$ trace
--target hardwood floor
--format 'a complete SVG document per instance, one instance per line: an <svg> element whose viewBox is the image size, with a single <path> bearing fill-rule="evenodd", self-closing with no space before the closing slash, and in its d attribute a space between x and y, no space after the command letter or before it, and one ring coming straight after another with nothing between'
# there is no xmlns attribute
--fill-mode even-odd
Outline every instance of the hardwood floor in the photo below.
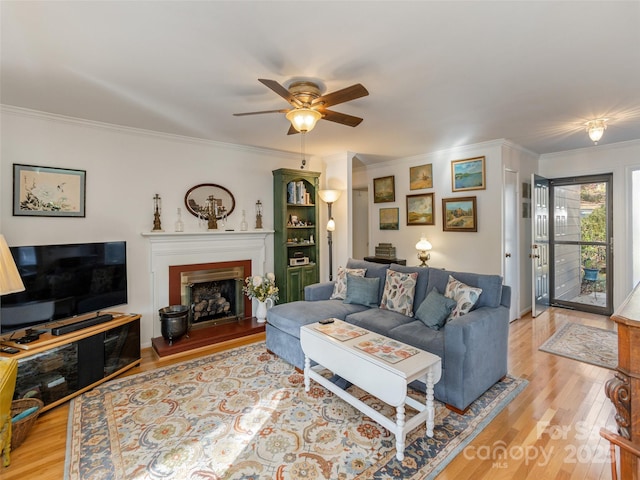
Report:
<svg viewBox="0 0 640 480"><path fill-rule="evenodd" d="M537 480L550 478L566 480L592 479L607 480L611 478L607 443L598 434L600 427L606 426L615 432L614 409L604 393L604 384L613 374L609 370L538 351L538 347L555 331L568 321L615 330L614 323L607 317L560 309L551 309L535 319L527 316L510 324L509 372L530 382L526 389L507 406L437 478L462 480L467 479L500 479ZM56 480L63 478L68 409L68 405L61 405L42 415L23 444L11 454L11 466L0 470L0 479L5 480L31 479ZM212 347L199 353L161 361L155 359L150 349L144 351L141 365L126 374L133 374L242 344L241 340L221 346Z"/></svg>

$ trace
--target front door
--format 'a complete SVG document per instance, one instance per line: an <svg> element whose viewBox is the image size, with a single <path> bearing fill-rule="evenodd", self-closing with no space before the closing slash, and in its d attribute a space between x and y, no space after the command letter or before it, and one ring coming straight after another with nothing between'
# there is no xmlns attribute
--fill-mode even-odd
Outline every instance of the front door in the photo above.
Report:
<svg viewBox="0 0 640 480"><path fill-rule="evenodd" d="M532 246L530 256L532 263L532 316L535 317L541 314L549 305L549 183L548 179L532 174Z"/></svg>

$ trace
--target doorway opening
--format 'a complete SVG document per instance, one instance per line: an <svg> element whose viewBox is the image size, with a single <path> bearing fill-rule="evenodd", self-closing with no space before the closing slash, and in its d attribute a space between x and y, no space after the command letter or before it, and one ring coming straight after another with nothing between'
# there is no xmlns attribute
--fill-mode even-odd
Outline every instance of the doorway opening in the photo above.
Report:
<svg viewBox="0 0 640 480"><path fill-rule="evenodd" d="M612 249L613 240L612 223L612 174L565 178L550 180L549 228L550 282L551 304L606 315L612 315L613 272Z"/></svg>

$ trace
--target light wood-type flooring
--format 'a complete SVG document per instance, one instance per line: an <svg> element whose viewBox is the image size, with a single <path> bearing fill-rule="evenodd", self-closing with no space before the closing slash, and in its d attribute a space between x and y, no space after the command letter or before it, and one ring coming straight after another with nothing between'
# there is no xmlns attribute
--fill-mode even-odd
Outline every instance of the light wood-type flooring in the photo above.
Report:
<svg viewBox="0 0 640 480"><path fill-rule="evenodd" d="M615 324L607 317L560 309L551 309L534 319L529 315L512 323L510 329L509 374L527 379L530 383L445 469L437 479L481 479L556 480L611 479L607 443L599 437L598 432L604 425L615 432L614 409L604 393L604 384L613 374L609 370L538 351L538 347L554 332L568 321L615 330ZM63 478L67 430L68 404L64 404L42 415L23 444L11 454L11 466L0 470L1 480L47 479L58 480ZM237 341L172 360L157 361L150 349L144 351L141 365L128 373L135 373L241 344Z"/></svg>

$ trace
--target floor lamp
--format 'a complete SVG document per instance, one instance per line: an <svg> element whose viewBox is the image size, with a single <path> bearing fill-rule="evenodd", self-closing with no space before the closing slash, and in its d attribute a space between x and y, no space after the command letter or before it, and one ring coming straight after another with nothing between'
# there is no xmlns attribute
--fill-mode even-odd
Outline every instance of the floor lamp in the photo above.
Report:
<svg viewBox="0 0 640 480"><path fill-rule="evenodd" d="M0 295L4 295L18 292L26 290L24 286L4 236L0 233Z"/></svg>
<svg viewBox="0 0 640 480"><path fill-rule="evenodd" d="M333 242L332 235L335 230L335 222L332 216L332 204L339 199L341 192L340 190L319 190L318 194L323 201L328 204L328 221L326 225L329 250L329 281L332 281L333 277L332 272L332 248Z"/></svg>

